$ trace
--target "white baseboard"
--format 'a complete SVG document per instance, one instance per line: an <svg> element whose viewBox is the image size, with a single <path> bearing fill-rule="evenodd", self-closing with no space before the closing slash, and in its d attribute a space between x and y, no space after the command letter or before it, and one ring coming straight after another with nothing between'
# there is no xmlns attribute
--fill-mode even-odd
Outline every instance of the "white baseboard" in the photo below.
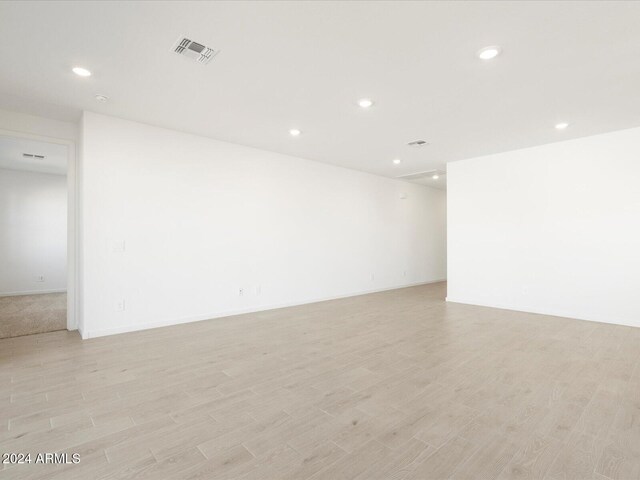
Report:
<svg viewBox="0 0 640 480"><path fill-rule="evenodd" d="M35 295L38 294L62 293L66 293L67 289L52 289L50 290L37 290L31 291L9 292L4 292L0 293L0 297L15 296Z"/></svg>
<svg viewBox="0 0 640 480"><path fill-rule="evenodd" d="M509 305L510 304L489 304L485 302L473 300L465 300L453 298L446 296L446 302L505 310L522 313L527 313L557 317L608 324L636 327L640 327L640 320L631 320L622 318L608 319L599 318L594 316L583 315L577 316L574 312L548 309L542 309L534 307Z"/></svg>
<svg viewBox="0 0 640 480"><path fill-rule="evenodd" d="M446 281L446 279L438 279L429 281L406 284L392 287L362 291L337 296L316 298L298 302L292 302L242 309L236 309L213 313L204 314L156 322L149 322L141 324L132 324L105 329L89 331L84 332L80 330L81 335L83 339L94 338L111 335L176 325L220 318L243 314L252 313L315 303L381 292L405 288L422 285L438 283Z"/></svg>

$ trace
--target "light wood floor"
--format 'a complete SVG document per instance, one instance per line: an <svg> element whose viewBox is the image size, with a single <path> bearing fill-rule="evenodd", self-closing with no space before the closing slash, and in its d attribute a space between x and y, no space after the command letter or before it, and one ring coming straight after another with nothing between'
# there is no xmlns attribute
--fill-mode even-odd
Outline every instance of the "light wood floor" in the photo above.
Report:
<svg viewBox="0 0 640 480"><path fill-rule="evenodd" d="M6 465L0 477L26 479L314 479L504 479L535 478L558 479L639 479L640 471L640 329L445 303L445 284L436 284L260 313L82 341L76 333L61 332L0 340L0 452L78 452L82 457L79 465Z"/></svg>
<svg viewBox="0 0 640 480"><path fill-rule="evenodd" d="M5 338L67 329L66 321L67 313L66 304L67 298L66 293L50 293L42 294L11 296L0 296L0 338Z"/></svg>

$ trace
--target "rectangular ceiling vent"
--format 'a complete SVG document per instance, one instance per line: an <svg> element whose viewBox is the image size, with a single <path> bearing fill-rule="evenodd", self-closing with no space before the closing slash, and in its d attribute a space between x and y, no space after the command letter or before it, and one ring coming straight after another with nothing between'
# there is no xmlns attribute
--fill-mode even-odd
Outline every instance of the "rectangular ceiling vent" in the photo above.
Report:
<svg viewBox="0 0 640 480"><path fill-rule="evenodd" d="M397 177L397 178L405 180L417 180L429 178L436 180L445 176L446 172L438 170L431 170L429 171L417 172L415 173L404 175Z"/></svg>
<svg viewBox="0 0 640 480"><path fill-rule="evenodd" d="M193 60L200 63L205 64L209 63L212 58L220 52L211 48L193 41L185 37L180 37L174 45L172 49L175 53Z"/></svg>
<svg viewBox="0 0 640 480"><path fill-rule="evenodd" d="M43 155L33 154L27 153L23 153L23 157L26 158L30 158L43 159L46 157Z"/></svg>

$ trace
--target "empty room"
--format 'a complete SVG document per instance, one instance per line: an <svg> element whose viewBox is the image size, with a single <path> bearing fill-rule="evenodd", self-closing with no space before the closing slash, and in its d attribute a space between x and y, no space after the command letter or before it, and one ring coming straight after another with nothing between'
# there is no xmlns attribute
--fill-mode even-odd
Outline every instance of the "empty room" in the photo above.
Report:
<svg viewBox="0 0 640 480"><path fill-rule="evenodd" d="M432 480L451 479L640 480L640 1L1 1L0 3L0 479L299 480Z"/></svg>

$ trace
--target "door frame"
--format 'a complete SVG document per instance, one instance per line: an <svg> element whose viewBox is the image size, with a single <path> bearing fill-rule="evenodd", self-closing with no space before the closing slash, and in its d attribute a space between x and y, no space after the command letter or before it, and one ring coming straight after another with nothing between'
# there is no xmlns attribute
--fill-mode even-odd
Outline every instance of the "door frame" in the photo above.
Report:
<svg viewBox="0 0 640 480"><path fill-rule="evenodd" d="M0 136L28 139L61 145L65 145L67 149L67 277L67 330L78 330L80 323L81 302L79 286L80 259L79 222L79 198L78 159L76 142L71 140L0 129Z"/></svg>

